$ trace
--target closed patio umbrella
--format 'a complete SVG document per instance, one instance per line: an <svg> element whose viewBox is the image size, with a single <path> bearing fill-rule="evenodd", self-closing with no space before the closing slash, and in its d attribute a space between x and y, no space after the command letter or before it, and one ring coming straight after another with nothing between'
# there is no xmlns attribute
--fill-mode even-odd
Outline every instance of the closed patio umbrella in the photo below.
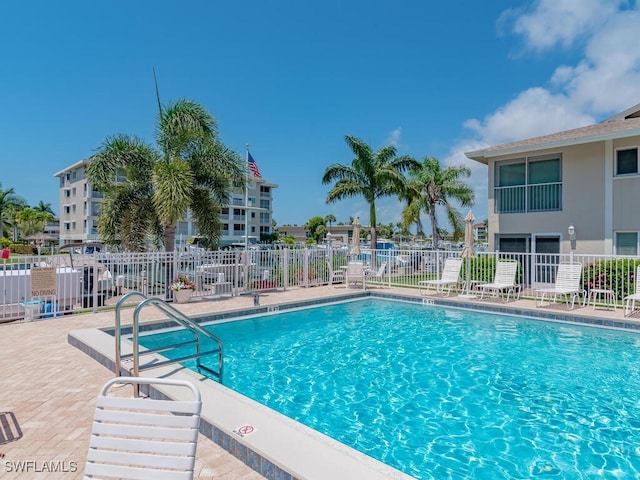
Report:
<svg viewBox="0 0 640 480"><path fill-rule="evenodd" d="M360 227L359 218L355 217L353 224L352 246L350 251L351 255L360 255Z"/></svg>
<svg viewBox="0 0 640 480"><path fill-rule="evenodd" d="M474 241L473 225L475 220L473 213L470 210L465 218L465 238L464 247L461 253L461 257L466 259L466 294L462 296L469 298L474 298L475 296L470 294L470 276L471 258L475 258L477 255L473 247Z"/></svg>

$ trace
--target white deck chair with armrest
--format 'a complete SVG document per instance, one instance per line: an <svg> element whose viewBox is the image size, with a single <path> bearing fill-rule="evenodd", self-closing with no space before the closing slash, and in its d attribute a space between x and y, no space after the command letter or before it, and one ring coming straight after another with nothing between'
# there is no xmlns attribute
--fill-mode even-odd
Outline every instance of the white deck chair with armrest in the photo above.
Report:
<svg viewBox="0 0 640 480"><path fill-rule="evenodd" d="M635 304L636 300L640 300L640 265L638 265L636 270L634 279L635 285L635 291L634 293L624 297L625 305L625 316L629 316L635 312Z"/></svg>
<svg viewBox="0 0 640 480"><path fill-rule="evenodd" d="M345 276L343 270L334 270L333 266L333 262L330 258L327 261L327 268L329 280L329 285L333 285L335 283L343 283L345 280Z"/></svg>
<svg viewBox="0 0 640 480"><path fill-rule="evenodd" d="M157 378L117 377L104 384L97 400L85 471L84 479L101 478L189 480L193 477L201 408L200 391L192 384L185 381ZM127 398L109 395L109 388L118 384L135 383L142 385L177 387L176 394L190 391L189 400L158 400L147 398Z"/></svg>
<svg viewBox="0 0 640 480"><path fill-rule="evenodd" d="M460 280L460 273L463 259L459 257L448 257L445 261L441 278L438 279L419 281L419 285L420 293L423 294L423 287L425 290L425 294L430 287L434 287L436 289L436 293L444 293L445 286L447 289L447 295L449 295L452 286L458 284Z"/></svg>
<svg viewBox="0 0 640 480"><path fill-rule="evenodd" d="M346 288L349 288L349 283L361 283L364 290L366 288L365 273L364 266L363 262L352 262L347 263L347 269L345 274L345 278Z"/></svg>
<svg viewBox="0 0 640 480"><path fill-rule="evenodd" d="M508 302L510 295L513 294L514 298L520 298L520 285L516 284L516 276L518 265L518 261L502 260L498 260L496 266L496 270L493 283L481 284L476 287L481 290L481 299L484 298L484 293L491 292L495 296L506 292L505 302Z"/></svg>
<svg viewBox="0 0 640 480"><path fill-rule="evenodd" d="M535 301L537 307L544 305L545 297L549 298L553 295L553 303L558 295L563 295L568 309L569 309L569 298L571 298L571 304L570 309L574 309L575 300L579 295L583 295L583 306L586 299L586 292L580 285L582 277L582 263L560 263L557 268L555 283L553 287L540 289L535 290L534 295L536 298L540 293L540 302Z"/></svg>
<svg viewBox="0 0 640 480"><path fill-rule="evenodd" d="M385 279L385 273L387 265L387 262L382 262L379 266L377 271L369 270L365 270L365 275L367 280L375 280L381 282Z"/></svg>

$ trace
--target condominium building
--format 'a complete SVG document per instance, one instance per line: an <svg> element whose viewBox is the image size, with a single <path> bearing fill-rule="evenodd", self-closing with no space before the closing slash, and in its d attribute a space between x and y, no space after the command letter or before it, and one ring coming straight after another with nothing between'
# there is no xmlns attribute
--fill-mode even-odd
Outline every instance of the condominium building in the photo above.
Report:
<svg viewBox="0 0 640 480"><path fill-rule="evenodd" d="M91 185L86 176L86 167L92 159L84 159L69 166L53 175L59 179L60 231L60 244L77 243L92 241L100 241L98 230L98 222L104 197ZM263 235L270 235L273 231L273 190L277 185L257 177L251 177L247 191L234 191L231 196L230 204L222 208L221 219L223 227L220 243L221 246L245 242L245 231L248 230L248 243L257 243ZM176 243L184 243L199 234L197 228L188 211L183 220L178 223L176 233ZM118 176L115 181L125 181L124 174Z"/></svg>

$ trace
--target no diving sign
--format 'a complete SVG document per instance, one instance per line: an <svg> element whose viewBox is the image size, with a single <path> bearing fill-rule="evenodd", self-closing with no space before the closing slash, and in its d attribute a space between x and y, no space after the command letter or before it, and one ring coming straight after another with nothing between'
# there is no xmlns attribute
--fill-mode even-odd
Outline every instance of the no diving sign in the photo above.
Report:
<svg viewBox="0 0 640 480"><path fill-rule="evenodd" d="M234 433L242 437L244 437L253 433L256 431L255 427L251 425L245 424L233 430Z"/></svg>

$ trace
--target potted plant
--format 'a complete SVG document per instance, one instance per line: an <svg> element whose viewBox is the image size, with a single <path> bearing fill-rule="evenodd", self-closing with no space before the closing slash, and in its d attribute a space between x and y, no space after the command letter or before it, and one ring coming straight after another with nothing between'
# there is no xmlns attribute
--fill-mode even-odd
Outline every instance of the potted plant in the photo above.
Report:
<svg viewBox="0 0 640 480"><path fill-rule="evenodd" d="M192 293L196 288L195 284L184 275L178 275L175 281L171 284L170 288L173 293L174 301L177 303L187 303L190 298Z"/></svg>

